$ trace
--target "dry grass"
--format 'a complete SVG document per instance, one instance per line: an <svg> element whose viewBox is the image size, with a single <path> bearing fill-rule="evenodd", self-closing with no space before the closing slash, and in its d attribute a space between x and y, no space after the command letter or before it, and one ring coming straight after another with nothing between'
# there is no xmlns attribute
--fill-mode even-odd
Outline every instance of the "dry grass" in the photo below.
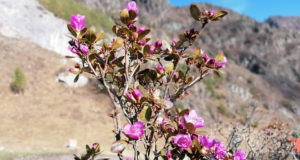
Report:
<svg viewBox="0 0 300 160"><path fill-rule="evenodd" d="M55 82L55 77L58 72L67 69L69 65L60 63L62 58L53 53L40 48L38 46L23 40L14 39L10 39L0 36L0 46L1 50L0 57L0 111L0 136L0 145L5 147L2 153L0 151L0 157L10 154L27 153L37 154L46 152L51 153L59 153L70 152L65 146L70 139L76 139L80 150L84 149L85 144L90 144L97 141L103 146L104 153L109 153L109 147L113 140L112 134L110 134L113 127L106 115L109 111L110 105L110 101L106 95L95 90L91 91L94 87L93 85L75 89L67 86L65 84ZM13 70L16 66L22 67L27 77L28 85L23 94L16 94L11 91L9 84L11 82Z"/></svg>

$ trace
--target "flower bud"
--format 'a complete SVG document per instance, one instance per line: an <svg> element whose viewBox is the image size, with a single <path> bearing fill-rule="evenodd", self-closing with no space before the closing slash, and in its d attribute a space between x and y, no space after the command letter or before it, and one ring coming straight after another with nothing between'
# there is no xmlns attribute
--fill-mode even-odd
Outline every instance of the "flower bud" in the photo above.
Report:
<svg viewBox="0 0 300 160"><path fill-rule="evenodd" d="M215 11L211 9L208 11L208 15L210 16L214 16L215 15Z"/></svg>
<svg viewBox="0 0 300 160"><path fill-rule="evenodd" d="M74 47L70 46L69 45L68 50L75 54L79 53L80 51Z"/></svg>
<svg viewBox="0 0 300 160"><path fill-rule="evenodd" d="M77 74L79 73L79 70L74 68L69 68L68 70L70 73Z"/></svg>
<svg viewBox="0 0 300 160"><path fill-rule="evenodd" d="M96 142L92 144L93 149L94 147L95 152L99 152L100 151L100 147L99 143Z"/></svg>
<svg viewBox="0 0 300 160"><path fill-rule="evenodd" d="M202 12L202 16L208 16L208 11L207 10L203 10Z"/></svg>
<svg viewBox="0 0 300 160"><path fill-rule="evenodd" d="M206 62L211 58L207 55L206 55L203 57L205 62Z"/></svg>
<svg viewBox="0 0 300 160"><path fill-rule="evenodd" d="M160 65L159 66L158 64L157 69L161 74L163 71L163 67Z"/></svg>
<svg viewBox="0 0 300 160"><path fill-rule="evenodd" d="M69 68L68 71L72 73L74 70L74 68Z"/></svg>
<svg viewBox="0 0 300 160"><path fill-rule="evenodd" d="M141 98L141 94L139 90L137 89L133 89L133 96L138 100L142 99Z"/></svg>
<svg viewBox="0 0 300 160"><path fill-rule="evenodd" d="M155 50L155 48L152 44L150 47L150 52L148 53L153 54Z"/></svg>
<svg viewBox="0 0 300 160"><path fill-rule="evenodd" d="M146 28L145 26L141 26L143 27L139 27L137 31L138 35L139 34L147 29Z"/></svg>
<svg viewBox="0 0 300 160"><path fill-rule="evenodd" d="M81 45L80 43L80 48L82 52L86 55L88 54L89 50L87 44L83 43Z"/></svg>
<svg viewBox="0 0 300 160"><path fill-rule="evenodd" d="M134 100L133 96L131 96L133 95L128 92L126 92L125 95L126 97L132 100Z"/></svg>
<svg viewBox="0 0 300 160"><path fill-rule="evenodd" d="M168 160L170 160L172 157L172 155L170 151L167 151L167 156Z"/></svg>
<svg viewBox="0 0 300 160"><path fill-rule="evenodd" d="M204 52L201 48L200 51L200 56L204 57L202 56L204 56Z"/></svg>
<svg viewBox="0 0 300 160"><path fill-rule="evenodd" d="M155 47L155 48L160 49L162 47L162 43L159 39L157 42L156 40Z"/></svg>
<svg viewBox="0 0 300 160"><path fill-rule="evenodd" d="M175 46L178 42L178 40L174 39L172 42L173 45Z"/></svg>
<svg viewBox="0 0 300 160"><path fill-rule="evenodd" d="M188 90L184 92L185 94L189 95L190 93L190 91Z"/></svg>
<svg viewBox="0 0 300 160"><path fill-rule="evenodd" d="M136 26L133 24L128 24L128 28L133 31L135 32L136 30Z"/></svg>

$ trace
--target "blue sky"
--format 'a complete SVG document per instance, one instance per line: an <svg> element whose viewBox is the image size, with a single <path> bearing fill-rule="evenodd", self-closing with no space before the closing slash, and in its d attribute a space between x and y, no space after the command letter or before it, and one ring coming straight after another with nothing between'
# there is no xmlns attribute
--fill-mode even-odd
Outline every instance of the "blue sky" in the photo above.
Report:
<svg viewBox="0 0 300 160"><path fill-rule="evenodd" d="M188 5L192 3L202 2L206 2L231 9L239 13L240 13L244 14L261 22L271 16L300 16L300 0L169 0L173 6L184 6Z"/></svg>

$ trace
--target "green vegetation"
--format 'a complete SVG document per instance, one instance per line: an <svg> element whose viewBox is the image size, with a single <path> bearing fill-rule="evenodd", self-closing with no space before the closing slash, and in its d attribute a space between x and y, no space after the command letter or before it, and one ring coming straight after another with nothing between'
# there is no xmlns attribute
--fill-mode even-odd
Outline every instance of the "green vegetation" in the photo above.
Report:
<svg viewBox="0 0 300 160"><path fill-rule="evenodd" d="M227 108L222 104L217 107L219 113L221 113L223 115L227 115Z"/></svg>
<svg viewBox="0 0 300 160"><path fill-rule="evenodd" d="M254 122L250 125L254 128L257 128L259 126L259 122L257 121Z"/></svg>
<svg viewBox="0 0 300 160"><path fill-rule="evenodd" d="M292 133L292 136L295 138L300 138L300 133L295 131Z"/></svg>
<svg viewBox="0 0 300 160"><path fill-rule="evenodd" d="M206 85L207 90L209 90L211 94L211 95L213 98L217 98L218 96L217 92L215 91L216 81L215 80L211 78L206 78L208 79L204 80L204 84Z"/></svg>
<svg viewBox="0 0 300 160"><path fill-rule="evenodd" d="M246 119L247 117L247 112L246 107L247 109L246 105L242 105L240 108L240 115Z"/></svg>
<svg viewBox="0 0 300 160"><path fill-rule="evenodd" d="M253 84L254 80L254 78L253 77L249 77L247 80L248 85L249 84Z"/></svg>
<svg viewBox="0 0 300 160"><path fill-rule="evenodd" d="M102 29L107 32L111 32L111 29L114 24L112 20L107 16L103 14L100 10L92 9L90 9L77 2L74 0L38 0L40 4L41 4L50 11L54 13L57 16L68 21L69 21L72 14L80 14L86 16L86 23L89 27L93 25L99 31Z"/></svg>
<svg viewBox="0 0 300 160"><path fill-rule="evenodd" d="M178 68L177 66L178 71L182 71L184 73L187 71L188 67L187 66L182 64L178 64Z"/></svg>
<svg viewBox="0 0 300 160"><path fill-rule="evenodd" d="M10 85L12 90L17 93L22 92L23 92L26 86L26 78L24 73L20 67L16 67L14 71L14 75L12 83Z"/></svg>

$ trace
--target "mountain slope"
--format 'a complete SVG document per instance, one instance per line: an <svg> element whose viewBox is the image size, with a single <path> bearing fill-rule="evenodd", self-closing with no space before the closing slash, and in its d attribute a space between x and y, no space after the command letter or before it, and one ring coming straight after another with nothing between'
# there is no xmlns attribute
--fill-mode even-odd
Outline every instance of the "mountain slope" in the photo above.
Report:
<svg viewBox="0 0 300 160"><path fill-rule="evenodd" d="M214 54L220 50L224 51L226 56L235 62L239 66L246 68L252 72L261 76L273 87L278 89L287 98L289 102L285 103L278 101L277 103L282 106L283 105L300 116L300 56L299 52L300 48L300 33L294 32L286 32L284 29L270 26L269 23L260 23L246 16L242 15L230 10L204 3L198 5L200 9L207 8L207 9L224 10L229 11L229 15L224 18L221 22L217 22L213 24L209 24L202 35L200 37L198 45L205 50ZM167 0L158 1L152 0L136 0L141 10L140 15L141 23L153 28L152 35L158 38L165 39L170 41L185 30L192 28L199 28L199 24L191 18L188 7L174 7L169 4ZM124 7L127 2L118 3L119 1L110 2L106 1L88 0L77 0L90 7L92 3L94 7L101 6L105 6L109 12L114 9L119 9L120 5ZM113 4L119 4L117 7ZM291 21L287 19L286 21Z"/></svg>
<svg viewBox="0 0 300 160"><path fill-rule="evenodd" d="M198 3L200 9L226 10L230 13L222 21L209 24L199 39L198 45L210 54L213 55L221 49L230 60L228 65L233 64L233 70L229 69L225 69L225 73L230 72L225 77L228 81L224 84L224 88L220 89L220 93L224 94L226 98L215 104L216 99L212 98L208 101L203 102L197 101L195 97L189 99L190 101L186 101L189 106L196 107L200 110L207 108L203 107L211 102L216 107L222 104L226 106L225 108L234 112L233 110L239 110L240 102L238 97L231 99L233 94L225 91L231 90L231 84L241 88L246 94L254 95L258 93L262 96L261 105L270 110L276 110L287 109L300 116L300 76L300 56L298 52L300 45L300 34L293 32L287 32L283 29L270 26L268 23L260 23L244 15L239 14L231 10L205 3ZM151 35L156 39L162 39L170 41L176 39L178 34L190 28L199 28L200 25L191 18L189 11L189 7L175 7L170 5L167 0L135 0L140 8L139 18L141 25L146 25L152 29ZM104 11L109 13L117 19L119 10L124 8L128 1L122 1L116 0L112 1L102 0L76 0L91 8L100 8ZM199 94L206 92L205 88L200 85L197 91L202 90ZM244 83L237 84L242 78ZM205 113L209 118L209 112ZM236 106L231 108L228 106ZM196 104L203 104L200 106Z"/></svg>

